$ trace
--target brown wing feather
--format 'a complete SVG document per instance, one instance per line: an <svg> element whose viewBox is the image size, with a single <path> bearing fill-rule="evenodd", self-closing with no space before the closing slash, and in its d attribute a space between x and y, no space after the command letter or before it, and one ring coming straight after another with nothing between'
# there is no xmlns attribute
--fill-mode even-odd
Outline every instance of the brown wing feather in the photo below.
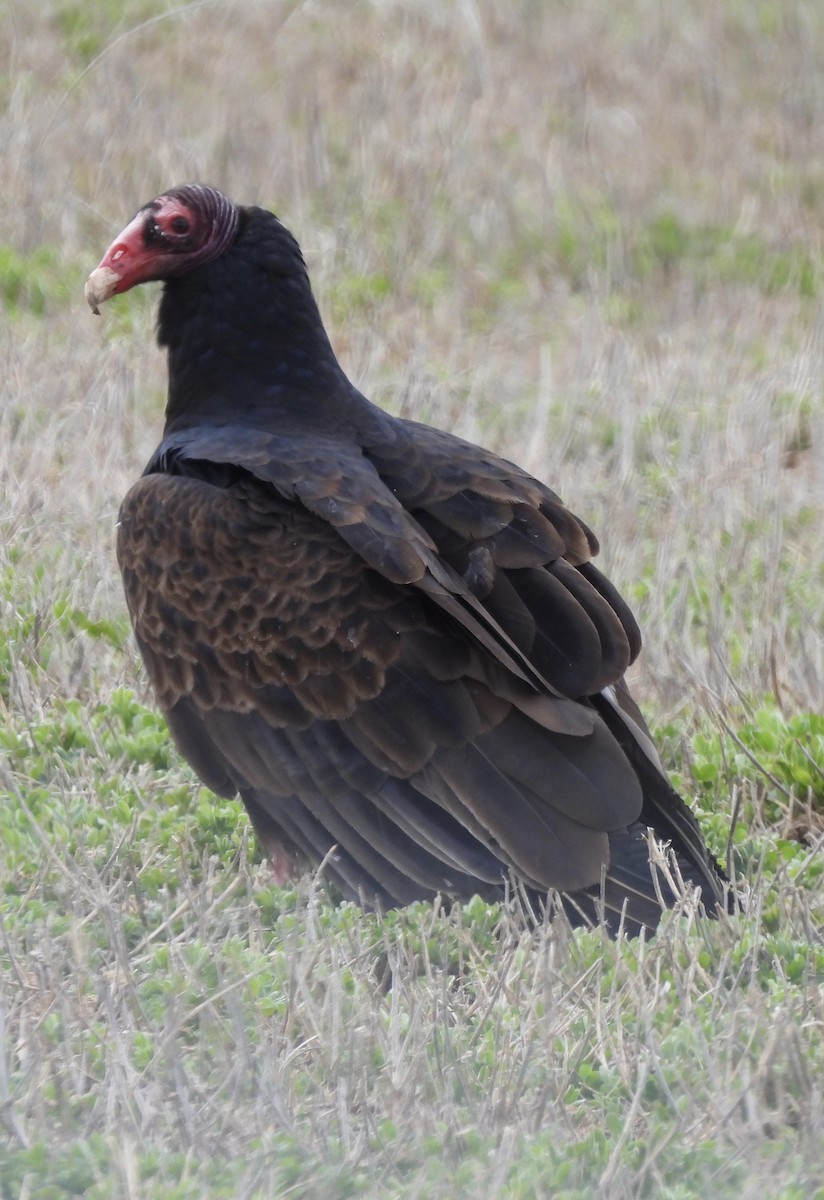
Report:
<svg viewBox="0 0 824 1200"><path fill-rule="evenodd" d="M486 877L511 866L539 887L582 887L597 881L609 855L604 831L630 823L641 809L640 787L624 756L591 709L538 691L487 654L455 594L456 611L445 613L442 598L383 579L328 523L251 481L220 489L200 479L150 474L131 489L120 514L118 553L136 635L157 693L179 746L210 785L256 796L249 810L262 826L261 810L295 849L312 854L319 828L347 857L350 884L356 863L363 872L360 889L404 903L413 891L473 890L478 881L459 869L459 861L484 861ZM464 855L436 853L439 835L430 818L416 838L410 810L436 805L454 843L469 843ZM314 842L294 832L295 796L312 815ZM387 789L406 779L406 808L386 802ZM466 592L483 617L481 602Z"/></svg>

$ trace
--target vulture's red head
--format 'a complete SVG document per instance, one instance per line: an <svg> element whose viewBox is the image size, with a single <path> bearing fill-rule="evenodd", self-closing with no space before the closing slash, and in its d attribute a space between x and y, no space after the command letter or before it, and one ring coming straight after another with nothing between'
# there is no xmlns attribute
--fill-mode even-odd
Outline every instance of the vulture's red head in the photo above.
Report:
<svg viewBox="0 0 824 1200"><path fill-rule="evenodd" d="M193 183L175 188L144 205L110 246L98 266L90 275L85 286L85 296L94 313L99 313L98 306L112 296L124 292L141 283L183 275L195 267L218 257L234 239L238 229L239 215L237 207L219 191Z"/></svg>

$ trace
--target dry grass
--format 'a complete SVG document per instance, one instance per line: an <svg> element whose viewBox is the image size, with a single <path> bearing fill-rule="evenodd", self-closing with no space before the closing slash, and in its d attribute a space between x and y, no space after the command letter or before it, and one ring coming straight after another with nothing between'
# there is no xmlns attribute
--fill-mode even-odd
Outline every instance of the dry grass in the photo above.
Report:
<svg viewBox="0 0 824 1200"><path fill-rule="evenodd" d="M470 0L453 6L413 0L326 3L9 0L3 12L0 298L5 306L0 387L0 705L6 709L0 963L0 1196L566 1196L822 1196L821 769L824 645L821 297L824 293L824 14L799 0L679 4ZM151 341L153 298L145 288L89 319L81 283L129 212L167 185L190 179L218 184L237 199L271 205L301 239L334 343L354 380L378 402L484 442L541 473L600 534L607 570L637 607L647 645L633 682L688 788L698 793L719 851L737 798L743 802L738 864L756 887L752 913L731 927L672 921L651 947L604 947L598 935L525 934L511 914L477 909L444 920L422 910L381 923L331 906L310 888L277 894L248 855L242 820L194 788L155 721L122 689L144 690L128 634L111 542L118 501L156 443L163 409L164 363ZM752 714L766 707L811 773L780 776L784 742L760 774L723 729L726 723L763 765L771 743Z"/></svg>

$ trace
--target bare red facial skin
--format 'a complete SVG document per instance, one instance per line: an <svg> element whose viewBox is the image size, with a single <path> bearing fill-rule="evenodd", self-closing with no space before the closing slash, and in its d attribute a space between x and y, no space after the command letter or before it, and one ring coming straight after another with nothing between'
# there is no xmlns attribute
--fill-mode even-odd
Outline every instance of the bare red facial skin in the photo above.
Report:
<svg viewBox="0 0 824 1200"><path fill-rule="evenodd" d="M85 287L86 298L93 311L99 315L99 304L142 283L165 278L174 273L181 256L192 248L193 219L188 207L175 198L163 196L140 211L110 245L98 266L90 275Z"/></svg>

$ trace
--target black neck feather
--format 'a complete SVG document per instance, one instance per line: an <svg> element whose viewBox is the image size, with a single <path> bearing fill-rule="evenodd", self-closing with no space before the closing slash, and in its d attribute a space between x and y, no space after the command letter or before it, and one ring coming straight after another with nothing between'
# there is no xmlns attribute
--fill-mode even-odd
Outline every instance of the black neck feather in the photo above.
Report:
<svg viewBox="0 0 824 1200"><path fill-rule="evenodd" d="M336 392L351 388L338 363L324 329L297 241L273 215L258 208L240 209L239 231L233 244L216 259L165 283L159 314L158 341L168 349L169 379L167 430L208 421L239 420L268 427L283 412L296 406L326 408Z"/></svg>

